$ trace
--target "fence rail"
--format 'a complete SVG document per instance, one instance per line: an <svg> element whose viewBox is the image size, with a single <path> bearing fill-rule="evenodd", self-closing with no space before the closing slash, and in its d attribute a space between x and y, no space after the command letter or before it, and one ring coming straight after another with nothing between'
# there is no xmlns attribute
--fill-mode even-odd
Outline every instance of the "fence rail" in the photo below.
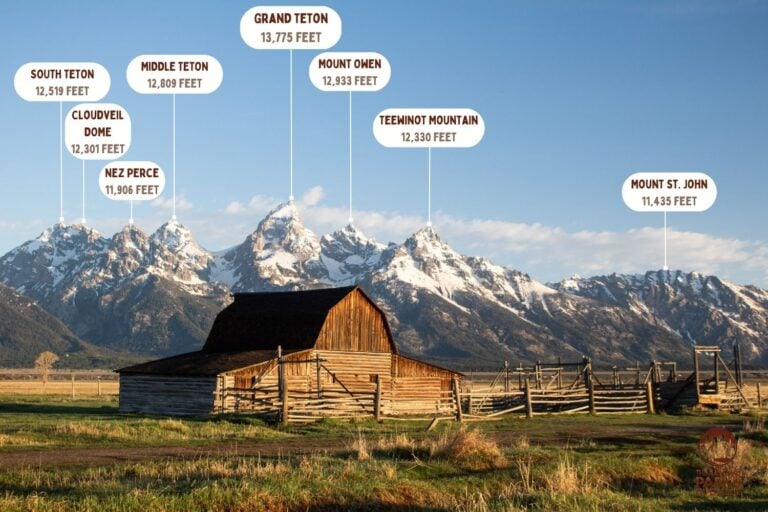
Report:
<svg viewBox="0 0 768 512"><path fill-rule="evenodd" d="M545 388L537 389L526 385L524 390L502 391L491 388L474 389L465 393L461 401L463 410L469 415L476 418L491 417L514 413L523 413L530 417L536 414L572 414L576 413L615 414L645 413L654 411L652 386L624 386L617 388L610 386L601 387L592 385L585 387L550 389Z"/></svg>

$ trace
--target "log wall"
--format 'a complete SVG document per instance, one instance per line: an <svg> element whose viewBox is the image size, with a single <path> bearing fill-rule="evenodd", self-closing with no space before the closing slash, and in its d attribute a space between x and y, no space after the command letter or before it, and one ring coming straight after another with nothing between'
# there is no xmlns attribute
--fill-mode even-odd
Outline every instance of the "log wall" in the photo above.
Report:
<svg viewBox="0 0 768 512"><path fill-rule="evenodd" d="M119 396L119 412L143 413L167 415L208 415L216 411L215 401L217 388L217 378L213 376L208 377L188 376L169 376L130 374L122 373L120 377Z"/></svg>
<svg viewBox="0 0 768 512"><path fill-rule="evenodd" d="M285 356L285 372L289 401L288 412L290 421L303 421L324 416L338 417L371 416L375 413L373 405L377 379L381 386L380 415L385 416L426 415L442 415L456 413L450 377L457 374L390 353L370 352L347 352L323 350L312 350ZM278 365L274 361L223 375L221 399L222 412L249 412L275 416L282 407L279 391ZM321 366L318 379L318 359ZM399 367L395 368L396 357Z"/></svg>

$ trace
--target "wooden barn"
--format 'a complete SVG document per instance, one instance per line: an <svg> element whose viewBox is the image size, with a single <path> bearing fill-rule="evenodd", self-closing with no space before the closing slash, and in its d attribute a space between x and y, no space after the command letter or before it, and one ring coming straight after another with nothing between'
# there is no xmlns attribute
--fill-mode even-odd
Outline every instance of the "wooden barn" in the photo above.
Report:
<svg viewBox="0 0 768 512"><path fill-rule="evenodd" d="M119 369L119 406L121 411L173 415L205 415L223 413L252 413L283 421L308 421L327 416L337 417L419 415L442 416L455 414L461 374L404 356L399 354L384 313L358 286L341 288L288 292L235 294L233 303L219 313L202 350Z"/></svg>

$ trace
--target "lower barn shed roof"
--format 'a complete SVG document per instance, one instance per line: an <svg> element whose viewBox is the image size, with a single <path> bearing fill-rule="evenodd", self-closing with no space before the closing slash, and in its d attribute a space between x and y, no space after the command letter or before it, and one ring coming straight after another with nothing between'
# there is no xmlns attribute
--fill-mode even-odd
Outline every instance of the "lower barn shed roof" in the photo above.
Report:
<svg viewBox="0 0 768 512"><path fill-rule="evenodd" d="M276 350L252 350L250 351L228 352L206 352L200 351L192 352L122 368L117 372L128 374L142 374L196 376L214 376L219 374L265 362L277 358ZM282 353L286 355L300 351L296 350L287 350Z"/></svg>

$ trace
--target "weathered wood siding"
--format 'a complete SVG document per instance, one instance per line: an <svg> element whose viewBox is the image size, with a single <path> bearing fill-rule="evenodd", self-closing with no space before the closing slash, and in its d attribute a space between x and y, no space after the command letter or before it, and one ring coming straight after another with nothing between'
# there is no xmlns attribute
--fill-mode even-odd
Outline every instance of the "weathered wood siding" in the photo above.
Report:
<svg viewBox="0 0 768 512"><path fill-rule="evenodd" d="M206 415L214 413L217 383L217 378L213 376L175 376L128 374L122 373L119 378L120 382L119 391L119 412L126 412L171 415Z"/></svg>
<svg viewBox="0 0 768 512"><path fill-rule="evenodd" d="M461 374L445 369L401 355L393 355L393 376L398 377L438 377L449 381L454 378L460 378Z"/></svg>
<svg viewBox="0 0 768 512"><path fill-rule="evenodd" d="M394 415L438 415L451 414L455 412L454 398L452 392L452 379L462 377L458 374L405 356L393 354L392 371L393 381L388 413Z"/></svg>
<svg viewBox="0 0 768 512"><path fill-rule="evenodd" d="M319 350L354 352L395 352L394 346L390 341L387 331L383 314L358 290L354 290L329 311L328 315L319 335L315 348Z"/></svg>

